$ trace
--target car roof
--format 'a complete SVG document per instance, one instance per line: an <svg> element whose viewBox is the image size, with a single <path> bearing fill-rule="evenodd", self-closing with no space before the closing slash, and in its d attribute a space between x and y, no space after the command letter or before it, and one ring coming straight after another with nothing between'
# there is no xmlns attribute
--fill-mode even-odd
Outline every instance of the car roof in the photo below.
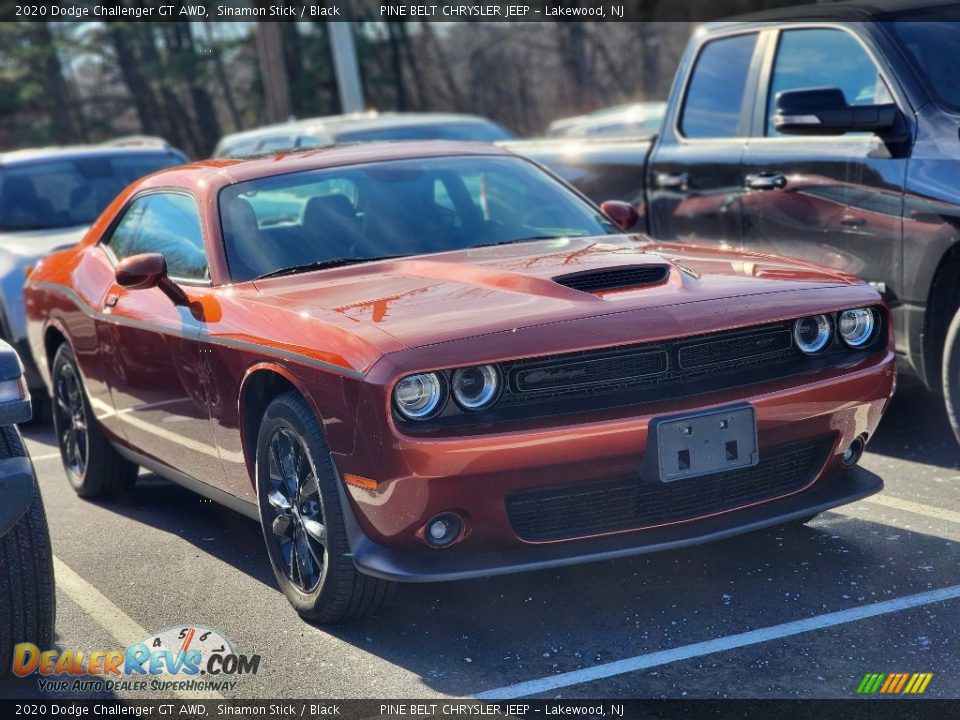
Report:
<svg viewBox="0 0 960 720"><path fill-rule="evenodd" d="M218 143L219 148L239 141L287 135L323 134L329 136L345 130L372 129L383 129L415 126L426 122L431 123L459 124L469 122L477 122L490 123L488 119L475 115L451 113L417 112L392 112L380 113L371 111L358 113L322 116L269 125L224 136Z"/></svg>
<svg viewBox="0 0 960 720"><path fill-rule="evenodd" d="M818 20L845 20L850 21L865 20L892 13L903 11L916 11L951 6L958 6L957 0L854 0L850 2L830 2L781 8L736 16L723 21L705 24L710 30L746 22L772 22Z"/></svg>
<svg viewBox="0 0 960 720"><path fill-rule="evenodd" d="M159 171L146 178L139 187L160 187L175 184L215 191L224 186L253 179L297 172L352 165L395 160L458 156L497 156L516 157L509 150L481 142L427 140L423 141L398 141L345 144L314 149L258 156L246 159L210 159Z"/></svg>
<svg viewBox="0 0 960 720"><path fill-rule="evenodd" d="M74 145L72 146L54 146L24 149L0 153L0 166L5 166L39 161L61 159L72 159L96 157L115 157L124 156L180 154L168 146L148 146Z"/></svg>

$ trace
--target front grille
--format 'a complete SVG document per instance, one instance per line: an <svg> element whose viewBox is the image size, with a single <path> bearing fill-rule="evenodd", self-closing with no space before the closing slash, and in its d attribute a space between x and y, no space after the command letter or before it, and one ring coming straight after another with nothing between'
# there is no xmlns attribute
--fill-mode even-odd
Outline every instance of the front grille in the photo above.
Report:
<svg viewBox="0 0 960 720"><path fill-rule="evenodd" d="M640 528L686 520L767 500L797 491L809 483L824 464L833 443L829 437L762 450L760 463L752 467L666 483L657 481L647 482L638 477L586 485L568 486L513 494L506 498L506 509L513 529L520 538L532 541L551 541Z"/></svg>
<svg viewBox="0 0 960 720"><path fill-rule="evenodd" d="M443 410L432 419L415 423L395 414L397 424L416 434L430 434L453 428L490 427L499 423L568 415L658 403L673 403L680 399L733 390L856 365L881 348L887 337L886 314L880 311L880 328L869 348L853 351L837 339L829 349L817 356L806 356L794 345L792 319L745 328L651 342L504 361L497 364L504 382L499 398L490 409L471 413L463 411L449 398ZM443 370L448 382L453 370Z"/></svg>
<svg viewBox="0 0 960 720"><path fill-rule="evenodd" d="M593 293L639 287L656 284L665 281L669 273L669 268L664 265L638 265L577 272L553 278L554 282L567 287L584 292Z"/></svg>
<svg viewBox="0 0 960 720"><path fill-rule="evenodd" d="M691 370L760 358L789 350L792 344L792 335L788 328L771 328L757 333L745 334L741 336L684 345L678 351L678 366L685 370Z"/></svg>
<svg viewBox="0 0 960 720"><path fill-rule="evenodd" d="M804 355L792 345L791 323L777 323L741 331L725 332L603 351L591 351L503 363L502 367L508 382L499 403L500 407L527 406L534 401L560 401L578 397L595 399L598 394L618 397L620 401L636 403L635 392L642 392L644 401L681 397L692 392L706 392L712 389L723 389L803 372L806 365L817 361Z"/></svg>

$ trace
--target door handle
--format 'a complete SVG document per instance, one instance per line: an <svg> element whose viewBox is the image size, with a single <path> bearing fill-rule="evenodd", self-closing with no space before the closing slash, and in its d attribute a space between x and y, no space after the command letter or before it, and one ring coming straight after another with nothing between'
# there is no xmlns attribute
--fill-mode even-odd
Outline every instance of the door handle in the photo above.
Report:
<svg viewBox="0 0 960 720"><path fill-rule="evenodd" d="M111 293L107 296L105 300L104 307L108 309L116 306L119 300L119 295Z"/></svg>
<svg viewBox="0 0 960 720"><path fill-rule="evenodd" d="M859 229L865 226L867 223L865 219L854 216L844 216L840 221L842 226L853 229Z"/></svg>
<svg viewBox="0 0 960 720"><path fill-rule="evenodd" d="M746 175L745 181L747 188L755 190L766 190L781 189L785 187L787 183L786 177L782 174L764 173Z"/></svg>
<svg viewBox="0 0 960 720"><path fill-rule="evenodd" d="M656 174L656 183L659 188L666 189L680 190L684 191L689 188L689 177L687 173L674 174L662 172Z"/></svg>

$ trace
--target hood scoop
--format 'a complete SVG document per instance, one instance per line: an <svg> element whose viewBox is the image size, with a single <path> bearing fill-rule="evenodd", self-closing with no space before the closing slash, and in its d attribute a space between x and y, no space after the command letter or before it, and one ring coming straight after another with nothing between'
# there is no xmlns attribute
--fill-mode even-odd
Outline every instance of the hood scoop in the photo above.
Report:
<svg viewBox="0 0 960 720"><path fill-rule="evenodd" d="M605 292L630 289L659 284L666 280L670 271L670 266L663 264L645 264L643 265L628 265L577 272L554 277L553 281L566 287L583 292L595 294Z"/></svg>

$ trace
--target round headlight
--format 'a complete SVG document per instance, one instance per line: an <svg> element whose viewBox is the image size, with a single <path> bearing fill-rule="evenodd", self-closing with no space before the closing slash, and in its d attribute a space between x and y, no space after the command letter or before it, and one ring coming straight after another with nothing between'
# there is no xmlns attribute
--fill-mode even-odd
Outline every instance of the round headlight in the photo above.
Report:
<svg viewBox="0 0 960 720"><path fill-rule="evenodd" d="M828 347L833 337L833 324L829 316L823 314L799 319L795 322L793 332L794 340L801 351L809 355L820 353Z"/></svg>
<svg viewBox="0 0 960 720"><path fill-rule="evenodd" d="M844 311L839 315L838 331L841 338L847 345L853 348L859 348L869 343L873 336L876 325L876 320L874 311L868 308L857 308Z"/></svg>
<svg viewBox="0 0 960 720"><path fill-rule="evenodd" d="M493 404L496 400L500 390L500 375L496 367L492 365L484 365L459 369L453 373L452 382L452 389L453 397L460 406L466 410L475 411L483 410Z"/></svg>
<svg viewBox="0 0 960 720"><path fill-rule="evenodd" d="M428 419L440 408L443 397L443 383L441 377L436 373L423 373L405 377L398 382L394 390L394 402L399 412L404 416L413 420L421 420Z"/></svg>

